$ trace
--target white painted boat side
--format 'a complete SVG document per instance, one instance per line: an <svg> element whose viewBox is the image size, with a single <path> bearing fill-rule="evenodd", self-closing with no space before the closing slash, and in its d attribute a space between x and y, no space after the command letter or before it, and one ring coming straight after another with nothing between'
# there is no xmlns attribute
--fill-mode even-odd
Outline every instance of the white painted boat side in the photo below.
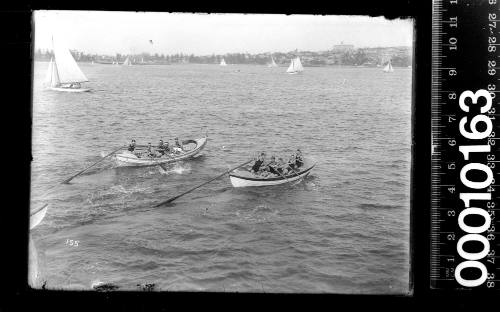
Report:
<svg viewBox="0 0 500 312"><path fill-rule="evenodd" d="M36 227L43 219L48 209L48 204L47 204L40 209L30 216L30 230Z"/></svg>
<svg viewBox="0 0 500 312"><path fill-rule="evenodd" d="M160 159L156 158L139 158L129 152L120 153L115 155L115 159L118 164L124 166L151 166L161 164L166 164L175 162L190 158L198 154L203 149L207 142L207 138L196 139L197 147L190 152L177 156L173 155L169 157L167 156Z"/></svg>
<svg viewBox="0 0 500 312"><path fill-rule="evenodd" d="M88 88L66 88L54 87L50 87L49 89L55 91L66 92L77 93L84 92L88 92L91 90Z"/></svg>
<svg viewBox="0 0 500 312"><path fill-rule="evenodd" d="M251 172L250 166L232 171L229 175L231 183L235 187L260 186L267 186L283 184L290 182L296 181L303 178L307 176L315 166L315 160L309 157L310 158L304 158L304 164L298 172L296 168L296 173L289 172L286 176L286 179L282 177L274 175L265 178L256 175Z"/></svg>
<svg viewBox="0 0 500 312"><path fill-rule="evenodd" d="M257 181L244 179L234 176L230 175L230 180L234 188L235 187L242 187L263 186L269 186L283 184L291 182L296 181L305 177L309 174L310 170L304 174L299 175L294 177L285 179L270 181Z"/></svg>

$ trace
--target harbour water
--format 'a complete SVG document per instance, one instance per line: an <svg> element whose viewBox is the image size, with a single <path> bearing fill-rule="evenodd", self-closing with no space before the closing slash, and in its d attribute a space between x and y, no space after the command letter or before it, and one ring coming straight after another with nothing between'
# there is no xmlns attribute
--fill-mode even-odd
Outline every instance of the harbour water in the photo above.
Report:
<svg viewBox="0 0 500 312"><path fill-rule="evenodd" d="M51 205L45 218L31 233L39 276L35 288L44 283L48 289L91 289L91 285L101 282L114 284L125 290L135 290L138 284L154 283L158 290L176 291L181 290L256 292L409 293L409 244L411 117L411 69L396 67L394 73L383 73L381 68L341 67L306 67L302 75L285 74L287 63L275 68L252 65L172 65L130 66L79 64L90 81L87 85L93 92L77 94L48 91L42 85L48 63L36 61L34 68L32 163L32 210L47 202ZM175 201L173 205L155 208L155 204L203 182L252 157L257 150L286 157L297 148L316 160L316 166L308 177L300 183L260 188L232 188L227 175ZM138 144L156 143L160 140L199 138L208 133L208 144L199 157L163 169L159 167L133 168L116 166L112 160L106 161L65 185L48 189L134 138Z"/></svg>

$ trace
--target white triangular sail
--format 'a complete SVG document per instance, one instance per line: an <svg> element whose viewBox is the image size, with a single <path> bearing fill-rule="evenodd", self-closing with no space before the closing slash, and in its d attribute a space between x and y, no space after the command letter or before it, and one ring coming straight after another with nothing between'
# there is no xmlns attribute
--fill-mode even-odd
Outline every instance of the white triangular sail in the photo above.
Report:
<svg viewBox="0 0 500 312"><path fill-rule="evenodd" d="M290 64L287 70L287 74L288 73L294 72L294 59L292 59Z"/></svg>
<svg viewBox="0 0 500 312"><path fill-rule="evenodd" d="M295 71L300 72L302 72L304 69L302 65L299 57L297 57L294 63L294 67Z"/></svg>
<svg viewBox="0 0 500 312"><path fill-rule="evenodd" d="M293 59L292 58L290 65L287 70L287 73L298 73L303 71L304 69L300 61L300 59L301 58L297 57Z"/></svg>
<svg viewBox="0 0 500 312"><path fill-rule="evenodd" d="M59 85L60 83L59 75L58 74L57 65L54 61L52 57L51 60L49 64L45 81L46 84L51 87L55 87Z"/></svg>
<svg viewBox="0 0 500 312"><path fill-rule="evenodd" d="M129 66L132 65L130 60L128 56L123 63L123 65Z"/></svg>
<svg viewBox="0 0 500 312"><path fill-rule="evenodd" d="M274 58L271 56L271 63L268 64L268 67L276 67L278 66L275 62Z"/></svg>
<svg viewBox="0 0 500 312"><path fill-rule="evenodd" d="M224 59L222 59L220 63L220 66L226 66L227 65Z"/></svg>
<svg viewBox="0 0 500 312"><path fill-rule="evenodd" d="M88 80L78 66L72 55L70 54L69 50L58 42L53 40L53 44L55 59L55 66L58 77L59 83L64 84L70 83L74 83L87 82Z"/></svg>
<svg viewBox="0 0 500 312"><path fill-rule="evenodd" d="M387 65L384 67L383 71L386 72L393 72L394 70L392 66L391 61L389 61Z"/></svg>
<svg viewBox="0 0 500 312"><path fill-rule="evenodd" d="M53 69L54 64L52 56L48 67L47 72L45 79L45 83L49 85L52 83Z"/></svg>

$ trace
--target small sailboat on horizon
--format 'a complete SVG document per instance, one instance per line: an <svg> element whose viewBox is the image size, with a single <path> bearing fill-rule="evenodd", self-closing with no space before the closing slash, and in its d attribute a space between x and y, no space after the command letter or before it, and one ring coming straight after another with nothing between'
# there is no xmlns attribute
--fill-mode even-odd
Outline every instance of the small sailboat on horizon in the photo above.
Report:
<svg viewBox="0 0 500 312"><path fill-rule="evenodd" d="M383 71L387 73L391 73L395 71L394 70L392 66L390 59L388 63L384 68Z"/></svg>
<svg viewBox="0 0 500 312"><path fill-rule="evenodd" d="M123 63L122 65L129 66L133 65L132 64L129 57L127 57Z"/></svg>
<svg viewBox="0 0 500 312"><path fill-rule="evenodd" d="M292 59L290 65L287 70L286 72L289 74L296 74L300 73L304 71L304 69L302 65L299 57L295 57L297 58Z"/></svg>
<svg viewBox="0 0 500 312"><path fill-rule="evenodd" d="M225 61L223 57L220 63L220 66L227 66L227 65Z"/></svg>
<svg viewBox="0 0 500 312"><path fill-rule="evenodd" d="M54 57L50 60L46 78L46 82L50 89L55 91L72 92L83 92L90 91L90 89L81 87L81 83L89 81L85 75L81 70L74 59L69 50L58 42L54 42L54 38L52 38Z"/></svg>
<svg viewBox="0 0 500 312"><path fill-rule="evenodd" d="M274 58L271 56L271 63L270 63L266 66L271 67L278 67L278 66L275 62Z"/></svg>

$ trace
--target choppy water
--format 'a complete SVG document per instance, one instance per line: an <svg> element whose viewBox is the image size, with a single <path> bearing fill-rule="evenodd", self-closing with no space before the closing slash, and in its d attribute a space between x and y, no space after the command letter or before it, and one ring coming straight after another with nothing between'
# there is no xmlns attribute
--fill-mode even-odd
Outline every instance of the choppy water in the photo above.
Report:
<svg viewBox="0 0 500 312"><path fill-rule="evenodd" d="M404 293L408 292L409 260L409 202L411 69L396 69L393 74L385 74L378 68L309 68L301 75L286 75L285 68L239 65L224 67L215 65L123 66L80 64L90 81L87 85L94 91L82 94L67 94L44 90L42 84L48 63L36 63L34 67L32 194L32 208L49 201L50 208L44 220L31 233L38 258L39 282L46 282L46 288L88 289L96 282L111 282L125 289L135 290L137 284L153 283L161 290L370 293ZM247 159L258 149L285 156L298 147L318 163L308 178L300 183L264 188L233 189L227 176L179 199L171 207L153 208L155 204L206 180ZM178 136L182 139L201 137L207 131L210 140L201 156L191 161L169 166L167 172L158 167L138 168L117 168L110 160L74 180L70 184L55 188L42 198L47 189L96 161L132 138L140 144Z"/></svg>

